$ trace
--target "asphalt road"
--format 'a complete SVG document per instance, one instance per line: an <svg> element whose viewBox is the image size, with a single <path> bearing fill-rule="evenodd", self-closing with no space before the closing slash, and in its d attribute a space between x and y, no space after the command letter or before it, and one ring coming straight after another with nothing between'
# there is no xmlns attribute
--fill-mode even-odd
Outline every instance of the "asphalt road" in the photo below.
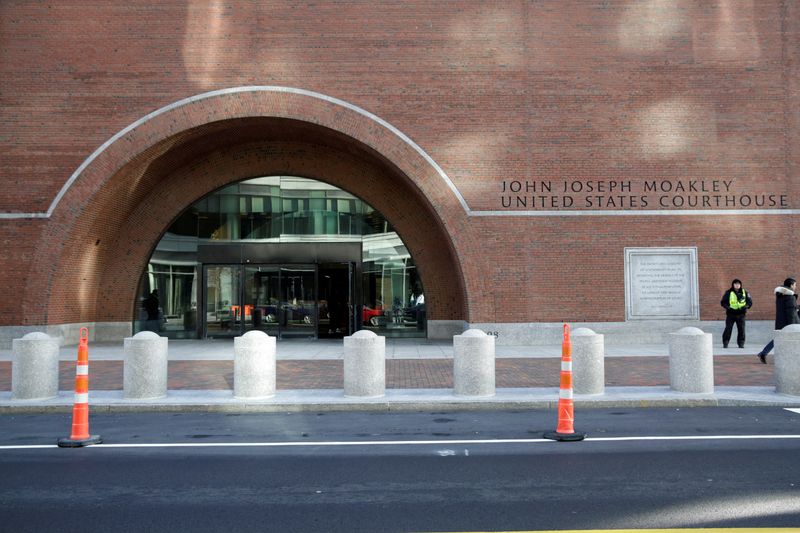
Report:
<svg viewBox="0 0 800 533"><path fill-rule="evenodd" d="M104 445L81 449L15 447L30 445L50 445L69 432L69 415L0 415L0 531L278 531L282 532L483 531L586 529L725 527L800 527L800 414L777 408L590 409L577 413L576 430L588 432L587 441L572 443L541 441L541 433L555 429L554 411L367 414L363 413L250 414L246 415L170 413L160 414L92 415L91 430L104 438Z"/></svg>

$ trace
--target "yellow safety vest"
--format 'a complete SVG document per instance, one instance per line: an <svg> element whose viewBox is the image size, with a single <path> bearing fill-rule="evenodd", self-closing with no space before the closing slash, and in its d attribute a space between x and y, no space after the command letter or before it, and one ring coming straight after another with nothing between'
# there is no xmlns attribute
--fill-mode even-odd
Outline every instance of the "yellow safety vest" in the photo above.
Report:
<svg viewBox="0 0 800 533"><path fill-rule="evenodd" d="M729 307L733 310L738 310L746 307L746 291L742 288L742 298L738 299L734 290L730 291L729 303Z"/></svg>

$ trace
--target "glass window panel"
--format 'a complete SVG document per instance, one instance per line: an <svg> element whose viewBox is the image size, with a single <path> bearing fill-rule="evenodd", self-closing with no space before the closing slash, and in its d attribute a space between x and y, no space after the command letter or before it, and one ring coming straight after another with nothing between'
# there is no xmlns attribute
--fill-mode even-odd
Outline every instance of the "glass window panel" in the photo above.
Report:
<svg viewBox="0 0 800 533"><path fill-rule="evenodd" d="M317 329L316 320L316 290L315 283L316 271L308 268L282 268L280 271L282 292L281 297L281 316L282 336L313 337Z"/></svg>
<svg viewBox="0 0 800 533"><path fill-rule="evenodd" d="M202 239L212 239L216 233L221 224L221 216L217 213L206 213L198 216L198 237Z"/></svg>
<svg viewBox="0 0 800 533"><path fill-rule="evenodd" d="M279 269L261 266L256 267L245 267L245 299L244 303L245 307L246 325L247 330L253 329L263 331L272 336L277 336L279 332L280 288Z"/></svg>
<svg viewBox="0 0 800 533"><path fill-rule="evenodd" d="M339 234L351 234L351 223L350 225L351 218L346 214L340 214L337 221L338 223Z"/></svg>
<svg viewBox="0 0 800 533"><path fill-rule="evenodd" d="M324 233L330 235L334 235L338 234L338 226L337 228L338 217L336 213L326 212L324 214L324 218L325 228Z"/></svg>
<svg viewBox="0 0 800 533"><path fill-rule="evenodd" d="M190 236L195 237L197 234L198 229L197 224L197 213L192 210L187 210L178 217L169 229L169 232L178 235Z"/></svg>
<svg viewBox="0 0 800 533"><path fill-rule="evenodd" d="M241 215L239 225L242 239L253 239L253 215Z"/></svg>
<svg viewBox="0 0 800 533"><path fill-rule="evenodd" d="M156 264L150 263L148 267L148 274L142 278L140 283L137 319L134 323L134 333L147 330L156 332L172 338L191 338L196 336L197 318L197 266Z"/></svg>
<svg viewBox="0 0 800 533"><path fill-rule="evenodd" d="M232 240L241 238L240 227L240 218L238 214L225 213L220 215L220 222L219 226L212 235L211 238L215 240Z"/></svg>
<svg viewBox="0 0 800 533"><path fill-rule="evenodd" d="M209 336L234 334L241 330L243 317L243 310L239 301L240 287L239 266L206 266L206 307L205 311L206 335Z"/></svg>
<svg viewBox="0 0 800 533"><path fill-rule="evenodd" d="M222 195L220 198L220 212L225 213L239 213L238 198L237 196L229 195Z"/></svg>
<svg viewBox="0 0 800 533"><path fill-rule="evenodd" d="M208 207L207 212L212 213L220 213L220 196L217 194L213 194L207 198L208 203Z"/></svg>

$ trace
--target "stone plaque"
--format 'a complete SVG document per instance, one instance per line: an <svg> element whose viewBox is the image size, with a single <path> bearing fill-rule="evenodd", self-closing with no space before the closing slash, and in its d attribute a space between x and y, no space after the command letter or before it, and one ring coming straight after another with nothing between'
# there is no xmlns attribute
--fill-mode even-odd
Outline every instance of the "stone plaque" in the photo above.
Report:
<svg viewBox="0 0 800 533"><path fill-rule="evenodd" d="M699 320L699 304L697 248L625 248L625 282L626 320L651 319L690 319Z"/></svg>

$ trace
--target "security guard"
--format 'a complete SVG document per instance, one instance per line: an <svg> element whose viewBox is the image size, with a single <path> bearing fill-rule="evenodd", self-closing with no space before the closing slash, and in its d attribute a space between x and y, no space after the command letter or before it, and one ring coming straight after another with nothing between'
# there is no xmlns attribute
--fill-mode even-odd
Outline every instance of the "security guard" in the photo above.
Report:
<svg viewBox="0 0 800 533"><path fill-rule="evenodd" d="M744 348L745 340L745 316L747 311L752 305L752 299L742 286L742 282L738 279L734 279L731 284L731 288L725 292L720 303L726 310L726 316L725 327L722 338L723 342L723 347L727 348L731 336L734 323L737 325L737 343L740 348Z"/></svg>

